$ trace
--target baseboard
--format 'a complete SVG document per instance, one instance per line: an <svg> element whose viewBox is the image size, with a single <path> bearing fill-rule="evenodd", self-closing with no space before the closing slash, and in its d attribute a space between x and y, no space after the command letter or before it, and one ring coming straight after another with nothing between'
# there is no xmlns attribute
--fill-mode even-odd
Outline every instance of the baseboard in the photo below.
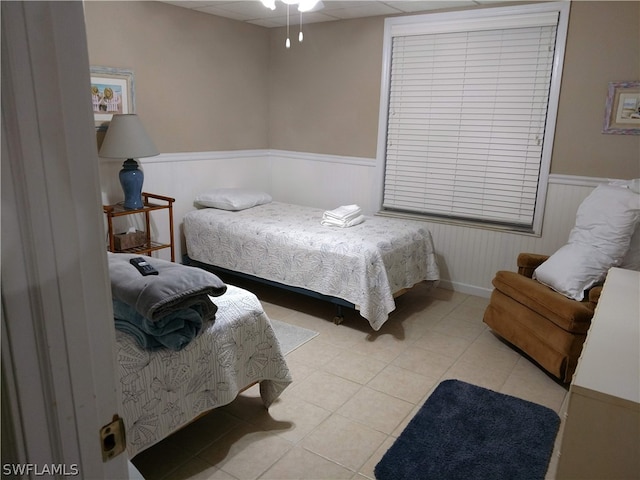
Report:
<svg viewBox="0 0 640 480"><path fill-rule="evenodd" d="M449 280L441 279L438 286L445 289L453 291L476 296L484 298L489 298L493 290L473 285L466 284L459 282L453 282Z"/></svg>

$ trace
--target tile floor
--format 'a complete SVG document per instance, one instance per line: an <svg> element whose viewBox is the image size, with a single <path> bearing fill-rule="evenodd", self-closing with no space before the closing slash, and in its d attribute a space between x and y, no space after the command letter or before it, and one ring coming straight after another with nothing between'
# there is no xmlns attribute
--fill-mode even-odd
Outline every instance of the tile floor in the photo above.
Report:
<svg viewBox="0 0 640 480"><path fill-rule="evenodd" d="M213 411L133 459L134 464L147 480L208 479L374 479L373 468L440 381L454 378L545 405L559 413L568 390L495 336L481 321L488 299L420 285L396 300L397 308L380 331L373 331L366 320L347 310L342 325L333 325L334 307L321 301L246 281L229 282L253 291L260 298L269 317L315 330L321 334L286 356L294 381L268 411L262 405L257 387L247 390L231 404ZM555 451L549 469L548 478L553 479L558 456Z"/></svg>

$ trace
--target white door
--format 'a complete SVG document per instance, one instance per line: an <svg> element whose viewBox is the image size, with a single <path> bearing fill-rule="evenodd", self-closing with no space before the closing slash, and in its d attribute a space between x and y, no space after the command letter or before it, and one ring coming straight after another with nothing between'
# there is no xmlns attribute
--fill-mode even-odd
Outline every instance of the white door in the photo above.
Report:
<svg viewBox="0 0 640 480"><path fill-rule="evenodd" d="M2 432L3 476L11 477L12 464L27 465L27 478L36 478L38 473L78 474L77 479L128 479L126 453L103 463L98 431L119 411L113 347L115 340L100 199L96 138L91 110L89 67L82 2L67 2L1 2L2 26L2 171Z"/></svg>

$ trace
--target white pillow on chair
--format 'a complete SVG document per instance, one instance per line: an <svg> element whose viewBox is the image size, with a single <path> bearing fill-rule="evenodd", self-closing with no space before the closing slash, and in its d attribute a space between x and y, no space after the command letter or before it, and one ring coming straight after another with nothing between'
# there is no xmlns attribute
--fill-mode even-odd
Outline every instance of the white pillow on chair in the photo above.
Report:
<svg viewBox="0 0 640 480"><path fill-rule="evenodd" d="M623 186L599 185L579 206L576 217L576 223L570 234L568 243L581 243L591 245L619 262L628 250L631 238L640 217L640 195Z"/></svg>
<svg viewBox="0 0 640 480"><path fill-rule="evenodd" d="M629 249L619 265L622 268L633 270L640 271L640 222L639 222L631 238ZM614 184L625 186L634 192L640 194L640 179L635 179L630 181L615 182Z"/></svg>
<svg viewBox="0 0 640 480"><path fill-rule="evenodd" d="M623 258L619 266L622 268L638 271L640 271L640 222L634 232L631 238L629 249Z"/></svg>
<svg viewBox="0 0 640 480"><path fill-rule="evenodd" d="M580 301L584 299L584 291L603 281L610 266L610 258L589 245L578 244L567 244L562 247L544 262L534 271L533 278L569 298Z"/></svg>
<svg viewBox="0 0 640 480"><path fill-rule="evenodd" d="M533 278L572 299L583 300L585 290L604 280L609 268L622 265L623 259L629 250L631 238L640 220L640 194L636 193L626 185L599 185L579 206L576 217L576 223L569 236L568 244L562 247L534 271Z"/></svg>

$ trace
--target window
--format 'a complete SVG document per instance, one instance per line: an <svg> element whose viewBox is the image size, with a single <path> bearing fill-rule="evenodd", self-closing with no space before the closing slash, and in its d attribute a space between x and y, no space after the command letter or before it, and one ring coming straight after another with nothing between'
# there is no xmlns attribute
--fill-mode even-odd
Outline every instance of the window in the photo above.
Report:
<svg viewBox="0 0 640 480"><path fill-rule="evenodd" d="M539 233L551 156L569 5L562 2L392 18L385 22L385 42L378 155L383 164L381 202L383 212L417 214Z"/></svg>

